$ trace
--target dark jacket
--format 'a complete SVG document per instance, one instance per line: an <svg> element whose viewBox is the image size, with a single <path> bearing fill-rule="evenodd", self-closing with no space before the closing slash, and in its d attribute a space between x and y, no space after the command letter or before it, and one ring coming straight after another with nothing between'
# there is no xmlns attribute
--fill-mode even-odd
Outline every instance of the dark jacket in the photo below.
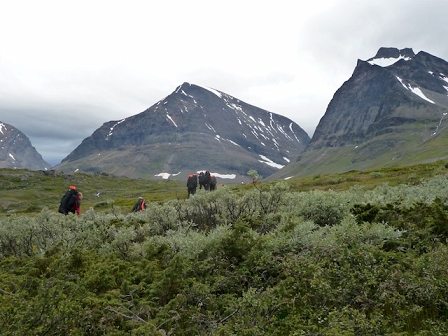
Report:
<svg viewBox="0 0 448 336"><path fill-rule="evenodd" d="M197 179L197 175L189 175L187 182L187 188L192 189L198 188L197 187L197 183L198 183Z"/></svg>
<svg viewBox="0 0 448 336"><path fill-rule="evenodd" d="M132 212L135 212L142 211L146 210L147 206L145 200L141 197L140 197L135 204L132 210Z"/></svg>
<svg viewBox="0 0 448 336"><path fill-rule="evenodd" d="M210 190L215 190L217 185L217 181L215 176L213 174L210 179Z"/></svg>
<svg viewBox="0 0 448 336"><path fill-rule="evenodd" d="M75 213L74 207L76 206L78 199L78 193L75 189L70 189L65 193L60 202L60 205L58 211L66 215L70 212Z"/></svg>
<svg viewBox="0 0 448 336"><path fill-rule="evenodd" d="M75 202L71 208L70 207L69 212L73 213L74 214L76 213L79 217L81 213L80 214L81 200L81 196L78 194Z"/></svg>

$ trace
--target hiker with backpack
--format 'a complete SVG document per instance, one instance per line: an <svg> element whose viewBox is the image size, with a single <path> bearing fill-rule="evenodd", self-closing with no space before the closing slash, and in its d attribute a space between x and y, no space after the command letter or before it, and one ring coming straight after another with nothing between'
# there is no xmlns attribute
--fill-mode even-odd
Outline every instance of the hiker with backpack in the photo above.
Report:
<svg viewBox="0 0 448 336"><path fill-rule="evenodd" d="M207 192L210 188L211 176L209 171L206 171L204 175L204 185L206 191L207 189Z"/></svg>
<svg viewBox="0 0 448 336"><path fill-rule="evenodd" d="M215 175L211 175L210 178L210 188L209 186L210 191L212 191L216 190L217 182Z"/></svg>
<svg viewBox="0 0 448 336"><path fill-rule="evenodd" d="M81 205L81 202L83 198L83 194L80 192L78 192L77 199L75 203L69 211L70 212L74 214L76 213L78 217L81 215L80 209Z"/></svg>
<svg viewBox="0 0 448 336"><path fill-rule="evenodd" d="M60 202L59 208L58 211L59 212L65 215L68 215L68 213L77 213L78 217L80 214L80 203L82 199L82 193L80 193L76 190L76 186L70 186L68 191L65 193Z"/></svg>
<svg viewBox="0 0 448 336"><path fill-rule="evenodd" d="M147 206L144 198L143 197L139 197L132 210L132 212L137 212L146 210Z"/></svg>
<svg viewBox="0 0 448 336"><path fill-rule="evenodd" d="M203 186L205 190L205 176L203 171L202 170L199 174L198 178L199 184L199 189L202 189Z"/></svg>
<svg viewBox="0 0 448 336"><path fill-rule="evenodd" d="M196 192L198 180L198 178L196 174L189 174L187 181L188 197L189 199L190 195L194 195Z"/></svg>

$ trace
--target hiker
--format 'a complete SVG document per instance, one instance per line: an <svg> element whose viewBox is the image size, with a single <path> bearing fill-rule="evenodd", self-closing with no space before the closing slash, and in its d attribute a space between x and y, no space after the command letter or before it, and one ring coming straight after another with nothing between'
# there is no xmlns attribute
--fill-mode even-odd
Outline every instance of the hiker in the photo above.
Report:
<svg viewBox="0 0 448 336"><path fill-rule="evenodd" d="M135 212L142 211L146 210L147 206L145 201L143 197L139 197L132 210L132 212Z"/></svg>
<svg viewBox="0 0 448 336"><path fill-rule="evenodd" d="M80 210L81 202L83 198L83 194L80 192L79 191L77 197L76 201L73 206L69 209L69 213L70 212L74 214L76 213L79 218L80 214Z"/></svg>
<svg viewBox="0 0 448 336"><path fill-rule="evenodd" d="M188 197L189 199L190 195L194 195L196 192L198 180L196 174L189 174L187 181Z"/></svg>
<svg viewBox="0 0 448 336"><path fill-rule="evenodd" d="M76 190L76 186L70 186L68 191L65 193L60 202L58 212L62 213L62 214L66 215L70 212L75 213L76 210L73 209L77 206L78 198L78 191Z"/></svg>
<svg viewBox="0 0 448 336"><path fill-rule="evenodd" d="M210 178L210 188L209 186L210 191L212 191L216 190L217 182L215 175L211 175Z"/></svg>
<svg viewBox="0 0 448 336"><path fill-rule="evenodd" d="M210 187L211 176L209 171L206 171L204 175L205 180L204 183L205 190L207 190L208 191Z"/></svg>
<svg viewBox="0 0 448 336"><path fill-rule="evenodd" d="M202 189L203 186L205 190L205 176L203 171L202 170L199 174L198 178L199 184L199 189Z"/></svg>

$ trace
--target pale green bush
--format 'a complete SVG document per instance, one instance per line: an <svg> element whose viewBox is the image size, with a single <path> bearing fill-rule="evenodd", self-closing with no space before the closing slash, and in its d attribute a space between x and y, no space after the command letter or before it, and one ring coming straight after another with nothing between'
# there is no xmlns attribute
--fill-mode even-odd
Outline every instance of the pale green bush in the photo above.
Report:
<svg viewBox="0 0 448 336"><path fill-rule="evenodd" d="M178 208L183 202L175 200L160 204L158 203L149 203L146 211L140 212L133 214L134 218L140 219L149 224L150 230L149 234L155 235L162 234L168 230L174 230L178 228L179 220L179 212Z"/></svg>
<svg viewBox="0 0 448 336"><path fill-rule="evenodd" d="M337 224L349 211L351 204L347 200L344 193L338 193L332 190L326 191L315 190L308 192L292 193L288 199L288 203L285 209L295 215L303 217L306 220L311 220L315 223L321 226Z"/></svg>
<svg viewBox="0 0 448 336"><path fill-rule="evenodd" d="M384 177L384 174L380 172L371 172L370 175L371 176L374 178L380 178Z"/></svg>
<svg viewBox="0 0 448 336"><path fill-rule="evenodd" d="M257 194L253 191L243 193L243 195L236 197L229 189L224 187L225 188L219 188L214 194L219 198L221 206L220 216L221 216L220 222L223 223L229 222L230 223L235 223L241 218L245 216L252 216L258 212L256 201Z"/></svg>
<svg viewBox="0 0 448 336"><path fill-rule="evenodd" d="M401 184L397 186L389 186L388 184L384 184L373 189L365 191L364 193L358 194L359 198L358 203L367 203L376 204L382 206L391 203L398 202L408 207L418 202L431 203L438 197L447 200L448 192L448 180L447 176L436 176L432 178L415 185ZM351 188L348 192L352 192Z"/></svg>
<svg viewBox="0 0 448 336"><path fill-rule="evenodd" d="M188 221L194 222L199 230L209 230L221 224L223 207L220 201L220 197L223 192L219 190L211 192L200 191L188 199L183 204L182 213L180 213L180 207L178 207L179 213L179 218Z"/></svg>
<svg viewBox="0 0 448 336"><path fill-rule="evenodd" d="M143 245L146 246L154 244L158 246L164 244L168 245L173 252L180 253L190 259L195 259L210 245L214 245L216 244L229 234L231 227L228 225L219 226L207 233L203 231L197 231L185 226L176 231L172 230L168 231L165 236L157 236L149 237Z"/></svg>
<svg viewBox="0 0 448 336"><path fill-rule="evenodd" d="M384 224L378 224L358 225L352 216L345 216L339 225L322 227L314 231L309 235L307 235L307 239L302 241L302 242L307 244L306 248L310 250L314 250L320 254L325 255L338 255L339 251L347 246L352 247L356 246L360 244L381 245L388 241L393 241L398 239L401 237L402 233Z"/></svg>
<svg viewBox="0 0 448 336"><path fill-rule="evenodd" d="M288 192L289 188L288 184L285 182L280 182L271 186L269 191L260 191L259 198L260 207L264 214L268 214L272 213L277 212L280 207L284 205L285 198L285 194Z"/></svg>
<svg viewBox="0 0 448 336"><path fill-rule="evenodd" d="M295 252L301 252L305 247L308 248L310 244L310 237L314 231L318 230L319 226L312 221L305 221L299 217L283 216L277 230L269 232L266 236L265 243L268 251L277 251L283 253L294 251Z"/></svg>
<svg viewBox="0 0 448 336"><path fill-rule="evenodd" d="M113 250L125 255L133 254L141 255L142 249L137 247L139 243L143 243L156 236L164 236L166 241L173 240L169 244L174 250L185 251L190 257L202 248L212 237L213 232L221 226L226 227L241 221L263 235L273 231L276 243L287 249L302 248L308 244L319 246L321 240L330 248L337 243L341 243L342 232L351 232L349 238L377 244L386 239L392 239L395 232L382 223L364 227L361 237L358 228L349 220L351 207L355 204L369 203L382 206L390 203L399 202L404 206L410 206L418 202L430 203L438 197L446 201L448 193L448 180L446 176L438 176L416 185L407 185L391 186L384 184L368 191L356 186L344 192L327 191L289 192L287 184L283 182L273 185L269 189L253 188L239 195L224 187L212 192L200 192L186 200L175 200L162 203L148 203L147 211L122 215L119 207L113 207L108 212L96 213L93 209L89 209L80 217L73 215L64 216L48 209L33 217L15 215L3 218L0 227L0 257L42 254L55 247L69 251L73 249L96 249L105 253ZM342 224L332 232L329 228L317 230L314 224L324 227ZM335 237L337 230L343 230L338 239ZM197 247L192 243L190 247L190 240L197 243Z"/></svg>
<svg viewBox="0 0 448 336"><path fill-rule="evenodd" d="M99 248L99 252L103 254L114 252L118 253L121 257L127 257L130 249L137 236L137 233L134 227L123 227L117 228L114 226L112 226L107 229L108 240Z"/></svg>

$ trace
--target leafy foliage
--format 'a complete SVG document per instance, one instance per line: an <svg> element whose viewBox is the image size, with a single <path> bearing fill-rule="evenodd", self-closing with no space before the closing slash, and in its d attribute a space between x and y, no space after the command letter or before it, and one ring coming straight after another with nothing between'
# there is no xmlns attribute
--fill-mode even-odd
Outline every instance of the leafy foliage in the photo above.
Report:
<svg viewBox="0 0 448 336"><path fill-rule="evenodd" d="M130 213L111 199L113 206L93 207L78 217L74 215L63 216L46 207L34 215L14 214L2 217L0 227L0 329L3 335L339 335L440 335L448 333L448 269L448 204L448 175L439 175L421 181L395 185L380 183L376 187L357 185L341 190L296 190L293 183L263 183L237 188L225 186L213 192L198 191L193 197L149 202L146 212Z"/></svg>

